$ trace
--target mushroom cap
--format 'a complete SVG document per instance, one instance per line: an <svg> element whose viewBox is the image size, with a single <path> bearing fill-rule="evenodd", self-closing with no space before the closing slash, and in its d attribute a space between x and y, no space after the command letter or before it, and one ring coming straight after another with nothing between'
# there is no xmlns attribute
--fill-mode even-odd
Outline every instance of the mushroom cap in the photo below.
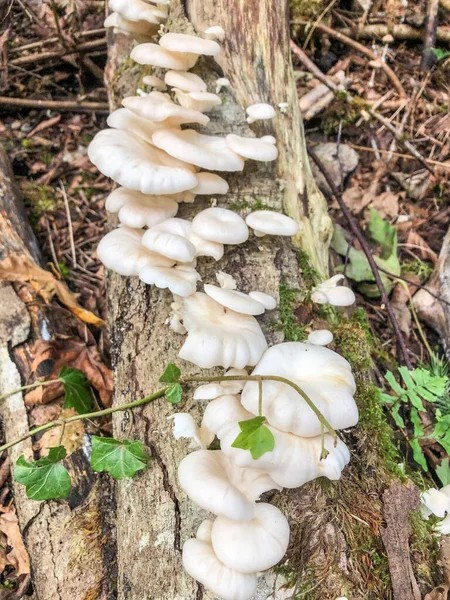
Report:
<svg viewBox="0 0 450 600"><path fill-rule="evenodd" d="M272 375L281 376L297 384L308 396L335 430L354 426L358 420L358 410L353 397L356 388L350 365L342 356L325 347L296 342L286 342L274 346L267 350L253 371L252 375ZM310 437L321 435L321 426L319 420L300 395L291 387L286 384L274 381L263 381L263 413L270 424L282 431L291 432L299 436ZM258 383L248 381L242 393L242 405L253 414L258 414Z"/></svg>
<svg viewBox="0 0 450 600"><path fill-rule="evenodd" d="M218 282L220 287L223 288L232 290L236 289L237 285L237 283L235 279L230 275L222 271L218 271L216 274L216 278Z"/></svg>
<svg viewBox="0 0 450 600"><path fill-rule="evenodd" d="M106 210L112 213L118 213L119 220L123 224L134 228L151 227L160 223L167 219L175 216L178 211L178 203L168 196L159 196L145 195L138 191L121 188L117 188L108 196L105 206Z"/></svg>
<svg viewBox="0 0 450 600"><path fill-rule="evenodd" d="M209 118L198 111L187 109L173 102L169 98L161 97L162 95L157 95L153 92L145 97L132 96L122 99L123 106L144 119L160 123L165 127L173 128L179 125L189 123L197 123L205 126L209 122Z"/></svg>
<svg viewBox="0 0 450 600"><path fill-rule="evenodd" d="M217 302L226 308L245 315L257 315L265 313L265 308L262 304L251 298L247 294L234 290L223 288L210 284L205 284L204 289L205 293Z"/></svg>
<svg viewBox="0 0 450 600"><path fill-rule="evenodd" d="M276 139L275 137L270 135L267 135L260 138L264 142L272 144L276 144Z"/></svg>
<svg viewBox="0 0 450 600"><path fill-rule="evenodd" d="M334 337L331 331L327 330L316 330L311 332L308 336L307 342L311 344L319 345L320 346L324 346L332 342Z"/></svg>
<svg viewBox="0 0 450 600"><path fill-rule="evenodd" d="M113 11L117 13L123 18L133 22L146 21L152 24L159 25L161 21L161 13L156 6L153 6L142 0L109 0L109 8Z"/></svg>
<svg viewBox="0 0 450 600"><path fill-rule="evenodd" d="M143 77L143 84L151 86L155 88L155 89L163 91L167 89L167 87L164 81L160 78L156 76L152 75L148 75Z"/></svg>
<svg viewBox="0 0 450 600"><path fill-rule="evenodd" d="M217 42L190 35L178 33L166 33L160 38L159 42L160 46L172 52L185 53L190 53L198 55L204 55L215 56L220 53L221 47Z"/></svg>
<svg viewBox="0 0 450 600"><path fill-rule="evenodd" d="M166 220L146 231L142 239L143 245L150 250L177 261L186 263L192 261L196 255L196 249L194 245L188 238L191 232L191 223L187 220L176 218L166 219Z"/></svg>
<svg viewBox="0 0 450 600"><path fill-rule="evenodd" d="M272 296L268 294L258 291L252 291L247 295L251 298L263 305L266 310L271 310L275 309L277 304L276 299Z"/></svg>
<svg viewBox="0 0 450 600"><path fill-rule="evenodd" d="M207 85L200 77L193 73L182 71L169 70L165 75L164 81L169 86L189 92L207 92Z"/></svg>
<svg viewBox="0 0 450 600"><path fill-rule="evenodd" d="M173 90L180 105L187 109L194 110L204 113L209 111L221 104L221 98L214 93L206 92L189 92L176 88Z"/></svg>
<svg viewBox="0 0 450 600"><path fill-rule="evenodd" d="M354 292L348 286L340 286L326 289L325 287L323 290L319 284L318 290L311 294L311 300L316 303L320 304L324 304L328 303L332 305L342 307L349 306L355 303L356 299Z"/></svg>
<svg viewBox="0 0 450 600"><path fill-rule="evenodd" d="M273 480L279 485L286 488L297 488L314 479L324 476L331 480L338 480L344 468L350 460L350 455L348 449L342 440L338 439L336 447L332 435L324 434L324 444L329 453L325 459L320 460L322 445L321 435L311 438L305 438L281 431L270 425L266 426L272 432L275 442L274 449L255 460L249 451L231 446L241 431L239 425L235 423L234 427L228 426L220 441L221 449L231 460L235 464L243 468L258 469L268 473Z"/></svg>
<svg viewBox="0 0 450 600"><path fill-rule="evenodd" d="M261 494L269 490L278 488L269 476L261 471L236 467L221 451L199 450L185 456L178 467L178 478L181 486L190 499L202 508L218 515L222 515L240 521L245 521L252 518L255 513L255 502Z"/></svg>
<svg viewBox="0 0 450 600"><path fill-rule="evenodd" d="M446 535L450 534L450 515L447 515L446 517L435 525L435 528L437 532L442 535Z"/></svg>
<svg viewBox="0 0 450 600"><path fill-rule="evenodd" d="M249 234L248 228L243 219L236 213L228 209L216 207L211 207L202 211L195 216L192 222L193 231L198 235L206 239L226 244L239 244L247 241Z"/></svg>
<svg viewBox="0 0 450 600"><path fill-rule="evenodd" d="M134 276L139 274L140 269L148 265L152 265L165 267L169 267L174 263L171 260L147 250L142 244L142 239L143 231L126 227L120 227L109 232L101 239L97 249L97 255L100 261L108 268L124 276Z"/></svg>
<svg viewBox="0 0 450 600"><path fill-rule="evenodd" d="M241 392L245 384L245 380L235 380L225 381L219 382L213 382L202 385L197 388L196 389L193 396L194 400L212 400L224 395L233 397ZM226 373L227 376L248 375L247 371L244 369L229 369ZM245 413L248 412L241 408Z"/></svg>
<svg viewBox="0 0 450 600"><path fill-rule="evenodd" d="M199 428L196 423L191 414L182 412L173 414L168 417L168 420L172 420L173 424L173 434L176 440L183 438L191 439L190 448L199 448L204 449L212 443L215 437L213 433L204 428Z"/></svg>
<svg viewBox="0 0 450 600"><path fill-rule="evenodd" d="M145 20L132 21L125 18L116 12L112 12L104 21L104 27L108 28L113 27L125 35L132 35L139 38L148 39L157 32L160 25L156 23Z"/></svg>
<svg viewBox="0 0 450 600"><path fill-rule="evenodd" d="M142 268L139 272L139 278L145 283L152 284L161 289L168 288L174 294L181 297L186 297L195 293L196 289L196 283L202 278L193 267L180 264L173 267L160 267L149 265Z"/></svg>
<svg viewBox="0 0 450 600"><path fill-rule="evenodd" d="M213 433L220 441L230 430L235 428L238 422L252 419L254 415L245 410L239 399L236 395L222 395L223 392L208 404L205 409L202 422L202 426Z"/></svg>
<svg viewBox="0 0 450 600"><path fill-rule="evenodd" d="M196 580L203 584L206 588L219 597L224 600L249 600L254 596L257 586L257 577L256 573L250 574L245 574L239 573L230 569L220 562L214 552L211 542L205 541L198 539L188 539L183 546L182 559L184 569Z"/></svg>
<svg viewBox="0 0 450 600"><path fill-rule="evenodd" d="M198 172L196 175L198 181L198 185L190 191L194 194L203 195L210 195L217 194L222 195L227 193L229 189L229 185L225 179L214 173L204 172Z"/></svg>
<svg viewBox="0 0 450 600"><path fill-rule="evenodd" d="M296 234L299 228L297 222L285 215L274 211L262 210L250 213L245 219L248 226L255 230L255 234L291 236Z"/></svg>
<svg viewBox="0 0 450 600"><path fill-rule="evenodd" d="M217 39L222 42L225 38L225 30L220 26L215 25L217 26L211 26L204 30L203 33L204 34L206 39Z"/></svg>
<svg viewBox="0 0 450 600"><path fill-rule="evenodd" d="M143 43L134 47L129 56L136 62L140 64L173 70L177 70L186 71L193 67L197 61L198 55L189 53L173 52L154 43Z"/></svg>
<svg viewBox="0 0 450 600"><path fill-rule="evenodd" d="M267 347L267 343L258 322L251 316L242 314L226 309L204 293L196 293L185 300L180 311L183 319L183 324L188 332L186 340L179 353L179 357L193 363L202 368L211 368L215 366L242 368L255 365Z"/></svg>
<svg viewBox="0 0 450 600"><path fill-rule="evenodd" d="M242 244L248 240L248 228L243 218L231 210L224 208L212 207L201 211L196 215L192 221L192 231L205 239L224 244Z"/></svg>
<svg viewBox="0 0 450 600"><path fill-rule="evenodd" d="M164 126L162 123L157 123L141 117L126 108L119 108L110 114L107 119L108 126L114 129L122 130L130 132L152 145L152 137L153 133Z"/></svg>
<svg viewBox="0 0 450 600"><path fill-rule="evenodd" d="M184 157L188 157L191 164L195 165L208 170L229 171L241 171L244 167L244 163L243 159L229 149L223 137L204 135L189 129L181 131L176 129L158 130L154 135L152 139L154 144L176 158Z"/></svg>
<svg viewBox="0 0 450 600"><path fill-rule="evenodd" d="M271 119L275 117L276 113L274 107L268 104L264 103L257 103L247 107L246 112L248 116L254 120L267 119Z"/></svg>
<svg viewBox="0 0 450 600"><path fill-rule="evenodd" d="M446 513L450 513L450 497L441 491L434 488L431 488L425 492L421 494L421 502L431 513L440 518L444 517Z"/></svg>
<svg viewBox="0 0 450 600"><path fill-rule="evenodd" d="M184 168L185 163L174 161L169 155L151 146L129 132L118 130L110 129L99 131L91 142L88 149L88 154L91 161L102 173L126 188L140 191L145 194L171 194L191 189L197 185L197 178L188 168Z"/></svg>
<svg viewBox="0 0 450 600"><path fill-rule="evenodd" d="M262 139L244 137L233 134L228 134L225 139L229 148L244 158L267 162L275 160L278 155L278 151L275 145Z"/></svg>
<svg viewBox="0 0 450 600"><path fill-rule="evenodd" d="M211 535L212 546L219 560L231 569L243 573L253 573L269 569L282 559L287 549L289 543L290 529L286 518L278 508L268 503L258 503L255 507L255 516L250 520L243 522L231 519L224 516L217 517L213 524Z"/></svg>

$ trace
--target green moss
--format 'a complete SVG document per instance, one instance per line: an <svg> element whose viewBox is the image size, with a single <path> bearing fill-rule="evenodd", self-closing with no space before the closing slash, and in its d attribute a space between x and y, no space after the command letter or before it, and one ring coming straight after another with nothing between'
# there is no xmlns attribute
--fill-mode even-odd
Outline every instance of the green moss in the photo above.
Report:
<svg viewBox="0 0 450 600"><path fill-rule="evenodd" d="M417 275L422 279L428 279L432 275L433 271L433 267L429 264L419 259L413 259L415 260L406 261L402 263L401 268L402 274L406 276L411 273Z"/></svg>
<svg viewBox="0 0 450 600"><path fill-rule="evenodd" d="M32 140L27 139L23 139L21 143L22 148L27 149L31 149L33 148L33 144Z"/></svg>
<svg viewBox="0 0 450 600"><path fill-rule="evenodd" d="M347 92L337 92L335 100L324 112L320 122L320 129L327 135L332 135L337 133L341 124L343 128L354 123L360 118L362 110L369 110L370 106L367 102L356 96L352 96L352 101L348 102Z"/></svg>
<svg viewBox="0 0 450 600"><path fill-rule="evenodd" d="M301 20L310 19L318 17L322 12L328 3L324 0L290 0L289 6L290 6L291 21Z"/></svg>
<svg viewBox="0 0 450 600"><path fill-rule="evenodd" d="M310 290L318 284L322 279L319 273L312 265L309 258L308 254L304 251L300 249L296 249L298 265L306 288L308 290Z"/></svg>
<svg viewBox="0 0 450 600"><path fill-rule="evenodd" d="M295 313L295 309L300 305L301 294L300 290L290 288L290 287L282 283L279 287L280 305L279 309L281 322L280 329L284 332L285 340L288 341L303 341L308 337L304 326L300 325Z"/></svg>
<svg viewBox="0 0 450 600"><path fill-rule="evenodd" d="M243 212L249 209L249 210L253 211L260 210L268 210L277 211L274 208L266 204L262 198L249 198L235 201L234 203L230 203L228 206L229 209L236 212Z"/></svg>
<svg viewBox="0 0 450 600"><path fill-rule="evenodd" d="M39 186L25 180L21 185L21 189L23 194L25 204L29 207L30 211L32 225L36 225L40 217L47 212L55 211L60 202L56 197L55 193L52 187L48 186Z"/></svg>

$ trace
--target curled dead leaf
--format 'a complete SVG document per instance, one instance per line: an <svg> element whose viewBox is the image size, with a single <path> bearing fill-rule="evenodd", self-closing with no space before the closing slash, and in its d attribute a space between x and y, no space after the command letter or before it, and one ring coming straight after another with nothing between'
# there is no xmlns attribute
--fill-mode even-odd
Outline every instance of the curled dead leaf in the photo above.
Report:
<svg viewBox="0 0 450 600"><path fill-rule="evenodd" d="M437 254L433 251L425 240L414 230L410 230L407 237L406 246L412 249L421 259L426 260L431 260L434 264L437 262L438 258Z"/></svg>
<svg viewBox="0 0 450 600"><path fill-rule="evenodd" d="M28 553L25 547L19 527L17 516L13 508L0 506L0 531L6 536L7 546L12 548L6 555L7 564L14 566L16 577L30 573L30 563Z"/></svg>

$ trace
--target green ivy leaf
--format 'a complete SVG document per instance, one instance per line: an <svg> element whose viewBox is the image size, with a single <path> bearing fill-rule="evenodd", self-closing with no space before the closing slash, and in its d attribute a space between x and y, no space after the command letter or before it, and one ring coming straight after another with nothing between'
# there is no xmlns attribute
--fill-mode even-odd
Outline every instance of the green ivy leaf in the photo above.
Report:
<svg viewBox="0 0 450 600"><path fill-rule="evenodd" d="M450 56L450 52L439 48L433 48L431 49L437 60L439 61L446 58Z"/></svg>
<svg viewBox="0 0 450 600"><path fill-rule="evenodd" d="M66 456L66 449L62 446L50 448L48 456L35 461L30 462L26 461L23 455L18 457L14 470L14 476L19 483L25 485L27 497L33 500L40 501L67 497L70 491L71 485L71 479L69 474L61 462Z"/></svg>
<svg viewBox="0 0 450 600"><path fill-rule="evenodd" d="M275 445L274 437L272 433L264 424L266 420L264 416L258 416L249 420L239 422L239 425L241 432L233 442L232 447L247 450L249 450L254 460L256 460L264 454L273 450Z"/></svg>
<svg viewBox="0 0 450 600"><path fill-rule="evenodd" d="M59 380L63 383L65 395L64 408L74 408L78 414L85 414L91 412L93 400L91 389L84 373L78 369L63 366L59 374Z"/></svg>
<svg viewBox="0 0 450 600"><path fill-rule="evenodd" d="M182 396L183 392L182 387L179 383L176 383L168 387L165 394L168 401L172 404L177 404L182 400Z"/></svg>
<svg viewBox="0 0 450 600"><path fill-rule="evenodd" d="M160 382L169 383L176 383L180 380L181 373L180 369L175 365L173 363L169 363L167 367L162 375L159 380Z"/></svg>
<svg viewBox="0 0 450 600"><path fill-rule="evenodd" d="M441 482L443 486L450 484L450 459L448 458L447 458L443 460L442 461L440 465L436 467L435 471Z"/></svg>
<svg viewBox="0 0 450 600"><path fill-rule="evenodd" d="M132 478L136 472L145 468L150 458L144 451L141 442L137 440L132 442L127 439L122 441L112 438L105 438L96 436L92 436L92 453L90 463L93 470L99 472L108 471L114 479Z"/></svg>

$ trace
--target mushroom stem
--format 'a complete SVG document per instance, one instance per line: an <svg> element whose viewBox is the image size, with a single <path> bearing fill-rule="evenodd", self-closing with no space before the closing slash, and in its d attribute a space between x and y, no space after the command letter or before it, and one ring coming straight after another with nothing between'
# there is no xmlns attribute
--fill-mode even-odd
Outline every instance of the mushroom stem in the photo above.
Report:
<svg viewBox="0 0 450 600"><path fill-rule="evenodd" d="M280 376L270 375L240 375L238 376L195 376L183 378L179 380L179 384L197 382L217 382L230 380L253 381L261 382L264 381L276 381L290 386L302 397L317 417L321 424L333 438L336 447L338 437L336 432L308 395L299 386L289 379Z"/></svg>

